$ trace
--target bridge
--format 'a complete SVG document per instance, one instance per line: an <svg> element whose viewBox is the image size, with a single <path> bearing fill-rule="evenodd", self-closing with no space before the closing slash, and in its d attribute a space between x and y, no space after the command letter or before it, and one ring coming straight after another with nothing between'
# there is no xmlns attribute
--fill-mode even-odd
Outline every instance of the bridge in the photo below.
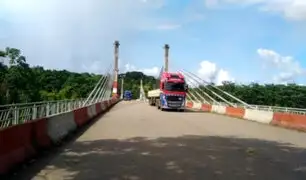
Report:
<svg viewBox="0 0 306 180"><path fill-rule="evenodd" d="M266 179L306 179L306 134L302 132L306 130L305 109L282 107L274 107L250 104L203 80L192 72L183 69L178 71L185 75L190 88L186 104L187 111L183 112L161 111L154 107L148 105L141 82L139 99L135 101L121 101L118 94L118 67L119 41L114 43L114 66L109 68L96 85L86 99L40 102L0 106L0 173L4 179L129 179L137 180L146 179ZM165 56L165 69L168 69L168 49L166 47ZM122 93L125 86L121 86Z"/></svg>

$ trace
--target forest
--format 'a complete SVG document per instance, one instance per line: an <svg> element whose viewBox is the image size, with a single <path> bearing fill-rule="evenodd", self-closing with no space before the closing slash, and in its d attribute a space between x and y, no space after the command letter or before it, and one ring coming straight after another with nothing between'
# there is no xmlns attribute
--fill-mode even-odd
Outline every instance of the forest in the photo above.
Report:
<svg viewBox="0 0 306 180"><path fill-rule="evenodd" d="M51 70L38 66L31 66L27 63L26 58L19 49L13 48L7 48L0 51L0 105L16 103L20 103L55 100L70 99L86 98L95 85L102 76L89 73L82 73L70 72L66 70ZM306 86L301 86L294 84L283 85L271 84L260 85L255 83L246 85L239 85L232 82L224 82L222 86L217 86L221 89L250 104L292 107L302 108L306 108ZM156 84L156 80L154 77L145 75L141 72L128 72L124 74L119 74L119 93L121 79L124 78L124 89L133 91L132 92L134 100L139 97L140 85L140 81L142 78L145 92L154 88ZM202 86L203 91L204 91L213 96L213 95ZM191 89L192 93L195 90Z"/></svg>

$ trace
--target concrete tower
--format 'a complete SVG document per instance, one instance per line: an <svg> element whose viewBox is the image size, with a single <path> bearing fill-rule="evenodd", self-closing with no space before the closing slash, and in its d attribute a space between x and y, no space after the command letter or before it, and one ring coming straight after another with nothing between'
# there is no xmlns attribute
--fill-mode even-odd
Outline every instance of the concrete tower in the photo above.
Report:
<svg viewBox="0 0 306 180"><path fill-rule="evenodd" d="M165 50L165 56L164 54L165 61L164 72L168 72L168 65L169 61L168 63L169 53L169 48L170 48L168 44L165 44L164 48Z"/></svg>
<svg viewBox="0 0 306 180"><path fill-rule="evenodd" d="M114 44L114 75L113 90L113 96L117 97L118 96L118 92L117 87L118 89L118 70L119 72L118 64L119 48L119 41L115 41Z"/></svg>

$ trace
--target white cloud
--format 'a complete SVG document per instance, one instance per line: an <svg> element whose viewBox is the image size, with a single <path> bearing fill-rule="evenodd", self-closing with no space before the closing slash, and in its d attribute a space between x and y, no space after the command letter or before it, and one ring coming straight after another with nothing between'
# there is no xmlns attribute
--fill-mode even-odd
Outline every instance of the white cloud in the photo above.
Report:
<svg viewBox="0 0 306 180"><path fill-rule="evenodd" d="M135 66L130 64L126 64L125 67L124 72L128 72L133 71L143 72L144 74L156 77L158 76L160 72L160 68L159 67L145 68L138 68Z"/></svg>
<svg viewBox="0 0 306 180"><path fill-rule="evenodd" d="M273 80L278 83L282 83L293 82L298 76L305 75L305 69L303 69L297 60L290 56L283 56L276 52L272 50L264 49L261 48L257 50L258 54L263 61L264 65L272 68L277 70L278 74L273 77Z"/></svg>
<svg viewBox="0 0 306 180"><path fill-rule="evenodd" d="M306 1L304 0L206 0L206 6L208 7L215 6L227 3L236 4L246 6L255 5L259 5L259 9L264 11L271 12L275 12L280 14L289 19L296 20L306 20Z"/></svg>
<svg viewBox="0 0 306 180"><path fill-rule="evenodd" d="M235 80L229 73L229 72L221 68L217 67L217 66L215 63L205 60L200 63L200 68L197 72L198 76L204 80L208 82L212 82L218 85L222 84L223 81L235 81Z"/></svg>
<svg viewBox="0 0 306 180"><path fill-rule="evenodd" d="M170 24L162 24L157 26L157 29L160 30L171 30L180 28L182 26L179 24L172 24L168 23Z"/></svg>
<svg viewBox="0 0 306 180"><path fill-rule="evenodd" d="M218 5L219 1L217 0L205 0L205 6L210 8L211 7L216 7L214 6Z"/></svg>
<svg viewBox="0 0 306 180"><path fill-rule="evenodd" d="M10 46L18 48L22 50L23 54L27 56L27 61L33 65L41 65L47 68L63 68L75 71L83 71L91 65L87 64L94 64L100 60L102 64L109 64L113 58L113 41L121 39L140 30L145 26L152 22L156 25L161 23L152 17L152 12L163 5L163 0L149 0L145 1L139 0L88 0L84 1L66 0L0 0L0 24L1 30L0 45L0 49Z"/></svg>

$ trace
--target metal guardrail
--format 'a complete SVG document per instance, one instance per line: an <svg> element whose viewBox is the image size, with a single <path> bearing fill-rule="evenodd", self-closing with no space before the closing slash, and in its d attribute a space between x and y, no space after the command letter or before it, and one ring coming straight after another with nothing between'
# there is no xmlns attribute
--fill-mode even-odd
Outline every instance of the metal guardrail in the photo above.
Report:
<svg viewBox="0 0 306 180"><path fill-rule="evenodd" d="M235 107L241 107L247 109L253 109L266 111L279 112L284 112L294 114L300 114L305 115L306 113L306 109L300 108L282 107L277 106L273 106L257 105L249 104L249 107L246 106L242 104L235 104L235 103L233 104L237 106ZM229 105L223 102L220 102L220 104L215 103L215 105L222 105L227 106Z"/></svg>
<svg viewBox="0 0 306 180"><path fill-rule="evenodd" d="M297 108L283 107L272 106L256 105L250 105L256 109L265 111L280 112L284 112L294 114L300 114L305 115L306 113L306 109L301 108Z"/></svg>
<svg viewBox="0 0 306 180"><path fill-rule="evenodd" d="M14 125L21 124L31 120L47 117L71 111L79 108L84 107L84 103L86 99L80 99L76 100L70 100L50 101L40 102L26 103L18 104L4 105L0 106L0 129ZM90 104L86 104L87 107ZM97 102L97 99L96 101L93 102Z"/></svg>

